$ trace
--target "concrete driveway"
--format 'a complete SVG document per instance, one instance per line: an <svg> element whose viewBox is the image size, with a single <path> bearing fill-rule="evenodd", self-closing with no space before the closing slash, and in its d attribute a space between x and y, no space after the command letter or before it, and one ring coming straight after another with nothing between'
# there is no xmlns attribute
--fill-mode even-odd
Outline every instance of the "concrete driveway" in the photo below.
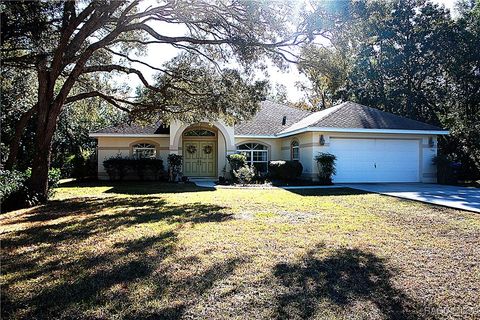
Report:
<svg viewBox="0 0 480 320"><path fill-rule="evenodd" d="M342 186L361 190L369 192L373 192L397 197L445 206L453 208L472 211L480 213L480 189L476 188L462 187L433 184L411 183L374 183L370 184L342 184Z"/></svg>

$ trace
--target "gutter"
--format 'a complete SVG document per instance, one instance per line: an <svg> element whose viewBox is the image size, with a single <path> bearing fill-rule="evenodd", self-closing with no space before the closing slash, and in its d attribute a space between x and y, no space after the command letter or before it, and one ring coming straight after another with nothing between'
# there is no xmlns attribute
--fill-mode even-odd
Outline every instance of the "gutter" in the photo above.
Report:
<svg viewBox="0 0 480 320"><path fill-rule="evenodd" d="M234 135L235 138L246 138L267 139L271 139L287 137L297 134L308 132L328 132L351 133L371 133L394 134L432 135L447 135L451 132L447 130L414 130L392 129L374 129L352 128L341 128L319 127L310 127L308 128L303 128L286 132L282 132L275 135ZM169 138L170 134L126 134L104 133L90 133L89 137L95 138L100 137L114 137L137 138L151 138L162 137Z"/></svg>
<svg viewBox="0 0 480 320"><path fill-rule="evenodd" d="M299 134L307 132L331 132L354 133L372 133L395 134L403 134L426 135L448 135L450 131L446 130L414 130L392 129L374 129L352 128L341 128L319 127L312 127L308 128L303 128L286 132L281 132L275 135L235 135L235 138L259 138L257 139L268 138L270 139L275 138L280 138L287 137L292 135Z"/></svg>
<svg viewBox="0 0 480 320"><path fill-rule="evenodd" d="M100 137L121 137L130 138L128 137L137 138L150 138L165 137L167 138L171 135L167 134L126 134L106 133L91 133L90 132L89 137L95 138Z"/></svg>

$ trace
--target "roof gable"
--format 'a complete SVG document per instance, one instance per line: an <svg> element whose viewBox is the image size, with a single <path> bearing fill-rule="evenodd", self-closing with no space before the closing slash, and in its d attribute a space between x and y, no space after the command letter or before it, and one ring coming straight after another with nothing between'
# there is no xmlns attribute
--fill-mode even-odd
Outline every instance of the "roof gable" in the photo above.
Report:
<svg viewBox="0 0 480 320"><path fill-rule="evenodd" d="M304 128L312 127L321 128L368 129L406 130L442 130L441 128L432 125L396 115L373 108L352 102L344 102L342 104L317 112L281 132L285 133Z"/></svg>

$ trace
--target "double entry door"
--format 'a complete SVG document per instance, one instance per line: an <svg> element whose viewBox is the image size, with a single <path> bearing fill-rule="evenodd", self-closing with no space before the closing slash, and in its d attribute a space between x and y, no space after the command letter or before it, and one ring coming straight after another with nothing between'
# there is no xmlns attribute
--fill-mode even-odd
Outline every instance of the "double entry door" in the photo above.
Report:
<svg viewBox="0 0 480 320"><path fill-rule="evenodd" d="M183 153L184 165L183 172L184 176L193 177L216 177L216 156L217 150L215 141L189 140L185 140L183 143Z"/></svg>

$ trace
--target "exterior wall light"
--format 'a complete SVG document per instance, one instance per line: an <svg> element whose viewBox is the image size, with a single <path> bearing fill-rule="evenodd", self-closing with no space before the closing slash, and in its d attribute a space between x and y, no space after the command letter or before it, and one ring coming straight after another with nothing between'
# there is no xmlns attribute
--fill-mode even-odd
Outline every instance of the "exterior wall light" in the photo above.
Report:
<svg viewBox="0 0 480 320"><path fill-rule="evenodd" d="M325 140L323 135L320 135L319 142L319 143L321 146L325 145Z"/></svg>
<svg viewBox="0 0 480 320"><path fill-rule="evenodd" d="M429 137L428 144L430 148L433 148L435 145L435 141L434 143L433 137Z"/></svg>

